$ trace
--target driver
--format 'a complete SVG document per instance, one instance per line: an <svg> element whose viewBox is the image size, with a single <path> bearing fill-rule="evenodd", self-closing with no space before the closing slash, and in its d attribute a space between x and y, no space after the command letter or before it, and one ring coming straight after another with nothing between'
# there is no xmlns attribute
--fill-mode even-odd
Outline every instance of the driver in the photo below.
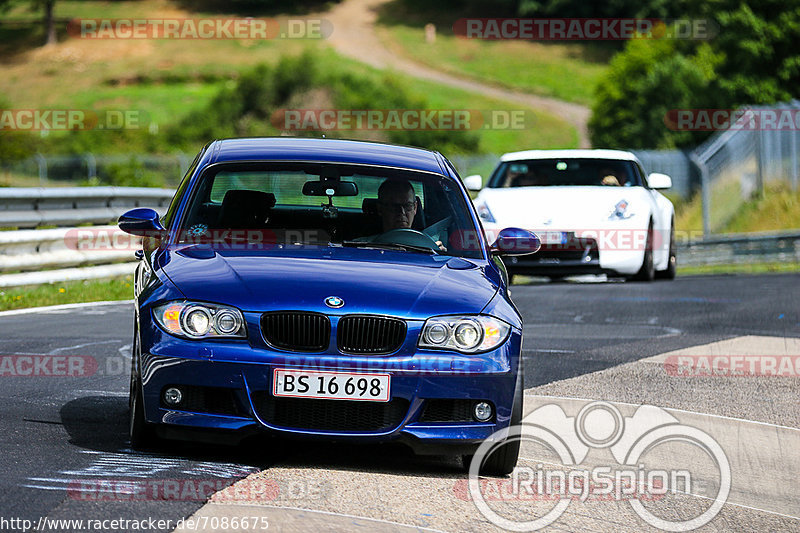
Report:
<svg viewBox="0 0 800 533"><path fill-rule="evenodd" d="M416 215L418 207L415 190L408 180L395 180L387 179L380 186L378 190L378 196L377 211L382 223L383 233L399 229L412 229L412 225ZM441 251L448 251L441 241L435 241ZM378 235L370 237L366 237L362 240L371 240L379 236Z"/></svg>
<svg viewBox="0 0 800 533"><path fill-rule="evenodd" d="M416 195L410 182L406 180L385 180L378 189L378 199L377 210L383 224L383 233L396 229L407 229L411 227L417 211Z"/></svg>

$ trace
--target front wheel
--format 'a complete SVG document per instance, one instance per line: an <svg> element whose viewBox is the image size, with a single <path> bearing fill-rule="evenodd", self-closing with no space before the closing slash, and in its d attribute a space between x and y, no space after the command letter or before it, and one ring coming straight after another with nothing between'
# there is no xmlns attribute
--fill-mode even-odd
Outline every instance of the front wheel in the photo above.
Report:
<svg viewBox="0 0 800 533"><path fill-rule="evenodd" d="M639 271L629 279L637 281L644 281L649 282L654 280L655 276L655 268L653 254L653 228L652 221L648 228L646 241L642 265Z"/></svg>
<svg viewBox="0 0 800 533"><path fill-rule="evenodd" d="M131 405L129 423L129 432L131 447L136 450L141 450L151 448L157 443L158 438L152 425L146 421L144 414L143 395L141 383L138 378L132 388L130 402Z"/></svg>
<svg viewBox="0 0 800 533"><path fill-rule="evenodd" d="M483 462L480 467L480 474L497 477L505 477L513 471L518 462L521 440L515 436L493 447L489 455L483 458ZM514 428L521 423L523 411L523 376L521 366L519 374L509 428ZM462 459L464 468L469 471L474 455L464 455Z"/></svg>
<svg viewBox="0 0 800 533"><path fill-rule="evenodd" d="M670 280L675 279L676 275L677 260L676 251L674 220L673 222L670 231L670 238L668 262L667 268L664 270L656 272L656 277L662 279L666 279Z"/></svg>

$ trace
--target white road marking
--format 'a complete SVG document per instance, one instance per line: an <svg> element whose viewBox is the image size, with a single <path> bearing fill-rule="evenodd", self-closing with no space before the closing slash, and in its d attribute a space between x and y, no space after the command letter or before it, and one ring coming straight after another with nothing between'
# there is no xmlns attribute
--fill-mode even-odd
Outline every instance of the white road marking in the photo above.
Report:
<svg viewBox="0 0 800 533"><path fill-rule="evenodd" d="M119 343L123 341L120 339L111 339L113 340L96 341L74 345L57 348L49 352L47 355L56 355L62 352L82 348L87 346L100 345L104 344Z"/></svg>
<svg viewBox="0 0 800 533"><path fill-rule="evenodd" d="M63 310L77 309L85 307L114 305L133 304L134 300L120 300L116 301L110 301L90 302L67 304L20 309L4 311L0 311L0 317L11 316L23 314L40 313L45 313Z"/></svg>
<svg viewBox="0 0 800 533"><path fill-rule="evenodd" d="M666 407L660 407L665 410L669 411L713 418L766 426L787 430L796 431L800 432L800 428L797 428L764 422L745 419L709 413L704 413L681 409ZM536 394L526 391L524 394L529 397L536 397L575 401L587 402L598 401L595 399L557 396ZM617 401L609 401L610 403L634 407L640 406L641 404Z"/></svg>

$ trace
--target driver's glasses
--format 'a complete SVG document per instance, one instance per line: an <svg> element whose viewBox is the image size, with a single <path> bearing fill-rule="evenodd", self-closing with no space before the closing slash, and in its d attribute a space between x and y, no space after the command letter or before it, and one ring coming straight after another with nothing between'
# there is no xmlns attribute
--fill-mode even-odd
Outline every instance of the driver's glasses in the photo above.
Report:
<svg viewBox="0 0 800 533"><path fill-rule="evenodd" d="M415 202L405 202L401 203L389 202L381 202L381 205L389 209L395 211L393 210L401 209L406 212L412 211L415 206Z"/></svg>

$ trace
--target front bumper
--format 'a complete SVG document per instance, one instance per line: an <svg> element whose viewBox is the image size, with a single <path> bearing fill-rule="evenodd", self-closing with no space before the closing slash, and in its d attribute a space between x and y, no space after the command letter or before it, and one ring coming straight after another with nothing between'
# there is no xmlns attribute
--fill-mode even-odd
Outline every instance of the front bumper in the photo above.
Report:
<svg viewBox="0 0 800 533"><path fill-rule="evenodd" d="M588 236L576 236L576 232L556 232L551 233L566 235L562 242L545 242L537 253L529 255L504 257L503 259L509 274L552 276L562 276L592 274L632 275L638 272L643 262L644 249L636 249L632 246L622 247L602 241L614 232L608 232L597 238L597 231Z"/></svg>
<svg viewBox="0 0 800 533"><path fill-rule="evenodd" d="M469 356L452 352L416 351L404 355L359 357L340 354L303 354L282 352L254 345L247 341L225 342L201 342L176 339L151 326L143 331L143 352L139 355L145 417L163 437L234 443L254 434L315 439L405 443L418 453L469 453L494 432L509 425L516 383L521 334L516 329L502 346L491 352ZM340 400L285 399L271 396L274 368L285 368L363 373L379 372L391 375L391 401L387 403ZM495 408L492 421L480 423L464 415L477 400L490 402ZM177 407L168 407L163 400L163 390L176 385L185 391L186 401Z"/></svg>

